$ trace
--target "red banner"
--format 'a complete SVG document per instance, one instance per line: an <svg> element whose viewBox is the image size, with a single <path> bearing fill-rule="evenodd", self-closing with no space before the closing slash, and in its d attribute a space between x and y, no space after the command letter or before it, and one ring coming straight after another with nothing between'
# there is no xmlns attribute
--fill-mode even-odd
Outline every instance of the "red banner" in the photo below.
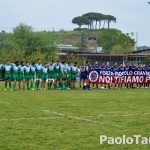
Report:
<svg viewBox="0 0 150 150"><path fill-rule="evenodd" d="M89 75L89 79L90 83L99 84L150 84L150 76L148 75L134 75L134 72L133 75L123 75L119 74L121 75L118 74L118 76L115 76L115 73L111 73L111 75L99 75L99 72L94 70L95 71L91 71Z"/></svg>

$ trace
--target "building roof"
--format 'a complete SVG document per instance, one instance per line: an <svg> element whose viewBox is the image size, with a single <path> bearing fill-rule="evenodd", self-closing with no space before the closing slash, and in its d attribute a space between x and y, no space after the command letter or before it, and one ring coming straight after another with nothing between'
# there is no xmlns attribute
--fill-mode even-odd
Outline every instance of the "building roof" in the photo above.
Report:
<svg viewBox="0 0 150 150"><path fill-rule="evenodd" d="M112 54L98 53L85 53L71 54L61 53L61 55L68 55L81 56L122 56L123 57L130 56L134 57L139 56L143 57L148 56L150 56L150 54Z"/></svg>
<svg viewBox="0 0 150 150"><path fill-rule="evenodd" d="M139 50L131 52L133 54L137 54L140 53L138 54L145 52L149 52L150 54L150 49L142 49L144 50Z"/></svg>

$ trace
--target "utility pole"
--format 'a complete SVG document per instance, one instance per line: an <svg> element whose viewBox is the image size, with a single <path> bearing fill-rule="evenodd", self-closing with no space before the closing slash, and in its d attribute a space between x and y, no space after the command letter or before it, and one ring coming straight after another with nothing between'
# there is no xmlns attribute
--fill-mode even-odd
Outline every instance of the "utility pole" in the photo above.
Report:
<svg viewBox="0 0 150 150"><path fill-rule="evenodd" d="M53 29L52 42L52 61L54 57L54 46L55 34L54 27Z"/></svg>
<svg viewBox="0 0 150 150"><path fill-rule="evenodd" d="M83 54L84 48L84 41L85 43L84 38L84 31L81 31L81 51Z"/></svg>
<svg viewBox="0 0 150 150"><path fill-rule="evenodd" d="M136 50L138 50L138 32L136 32Z"/></svg>

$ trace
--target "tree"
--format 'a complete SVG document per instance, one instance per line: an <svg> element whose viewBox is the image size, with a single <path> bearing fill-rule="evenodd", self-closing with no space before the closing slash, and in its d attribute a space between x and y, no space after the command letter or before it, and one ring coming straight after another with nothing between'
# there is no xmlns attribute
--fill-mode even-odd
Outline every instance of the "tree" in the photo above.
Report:
<svg viewBox="0 0 150 150"><path fill-rule="evenodd" d="M27 46L29 38L32 36L33 36L32 29L32 27L22 23L21 23L13 29L14 36L16 41L15 41L18 45Z"/></svg>
<svg viewBox="0 0 150 150"><path fill-rule="evenodd" d="M112 48L111 53L114 54L123 54L124 52L124 50L122 46L120 45L114 45Z"/></svg>
<svg viewBox="0 0 150 150"><path fill-rule="evenodd" d="M89 20L87 18L83 16L80 16L73 18L72 22L73 24L77 24L79 27L80 29L82 25L86 25L89 24Z"/></svg>
<svg viewBox="0 0 150 150"><path fill-rule="evenodd" d="M41 49L42 43L40 39L40 37L35 34L34 35L33 29L32 27L22 23L21 23L13 29L14 37L14 44L19 46L20 48L20 50L25 49L26 49L25 56L23 57L28 58L26 57L33 54L32 53L38 49ZM22 51L20 51L20 60L22 60L22 57L23 59Z"/></svg>
<svg viewBox="0 0 150 150"><path fill-rule="evenodd" d="M146 56L144 59L145 64L146 63L150 63L150 56Z"/></svg>
<svg viewBox="0 0 150 150"><path fill-rule="evenodd" d="M87 13L83 15L81 15L89 21L89 25L88 23L90 29L94 29L94 24L93 24L95 20L96 16L94 15L97 13L89 12L91 13Z"/></svg>
<svg viewBox="0 0 150 150"><path fill-rule="evenodd" d="M32 27L22 23L21 23L13 29L14 36L15 40L14 38L14 43L18 45L20 48L20 59L21 61L23 57L21 49L23 49L27 48L30 41L30 38L33 36ZM25 57L29 54L27 50L25 56Z"/></svg>
<svg viewBox="0 0 150 150"><path fill-rule="evenodd" d="M103 29L105 26L106 21L108 24L108 29L110 26L110 22L116 22L116 18L114 16L110 15L105 15L100 13L94 12L90 12L85 14L84 14L81 16L80 16L73 18L72 23L79 25L79 27L80 29L82 25L87 25L88 27L88 29L97 29L98 22L99 24L99 30L101 27L102 20L104 22ZM94 25L95 23L95 27Z"/></svg>
<svg viewBox="0 0 150 150"><path fill-rule="evenodd" d="M8 50L6 49L2 49L0 55L1 55L0 60L0 61L4 63L7 59L10 59L10 61L14 62L19 60L20 58L20 51L22 51L22 57L23 59L21 60L26 60L24 59L25 53L26 50L24 49L20 49L20 47L16 46L13 47L10 47L12 48Z"/></svg>
<svg viewBox="0 0 150 150"><path fill-rule="evenodd" d="M99 30L101 27L102 20L103 21L105 21L105 15L104 14L100 14L100 12L98 16L99 26ZM104 27L104 26L103 25L103 27Z"/></svg>
<svg viewBox="0 0 150 150"><path fill-rule="evenodd" d="M101 29L100 33L98 37L97 42L100 47L103 47L103 52L108 53L126 53L132 50L134 50L135 41L128 35L127 35L123 33L119 30L115 29Z"/></svg>
<svg viewBox="0 0 150 150"><path fill-rule="evenodd" d="M109 15L105 15L105 20L107 21L108 25L108 30L110 27L110 22L115 22L116 24L116 18L113 16Z"/></svg>

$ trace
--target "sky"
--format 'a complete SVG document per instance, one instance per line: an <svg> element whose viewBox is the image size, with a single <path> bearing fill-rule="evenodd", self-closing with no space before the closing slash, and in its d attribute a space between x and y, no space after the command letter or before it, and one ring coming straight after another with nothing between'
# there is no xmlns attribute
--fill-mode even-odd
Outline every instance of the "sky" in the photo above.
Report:
<svg viewBox="0 0 150 150"><path fill-rule="evenodd" d="M134 32L134 36L139 46L150 46L150 5L146 2L150 1L150 0L0 0L0 11L1 9L0 18L0 31L4 30L8 32L12 32L12 29L20 23L24 23L33 27L35 31L46 30L53 30L51 29L60 30L62 29L67 30L72 30L78 26L72 24L71 20L75 17L90 12L98 12L103 14L114 15L117 19L117 23L111 23L111 28L116 28L120 30L125 33L129 33Z"/></svg>

